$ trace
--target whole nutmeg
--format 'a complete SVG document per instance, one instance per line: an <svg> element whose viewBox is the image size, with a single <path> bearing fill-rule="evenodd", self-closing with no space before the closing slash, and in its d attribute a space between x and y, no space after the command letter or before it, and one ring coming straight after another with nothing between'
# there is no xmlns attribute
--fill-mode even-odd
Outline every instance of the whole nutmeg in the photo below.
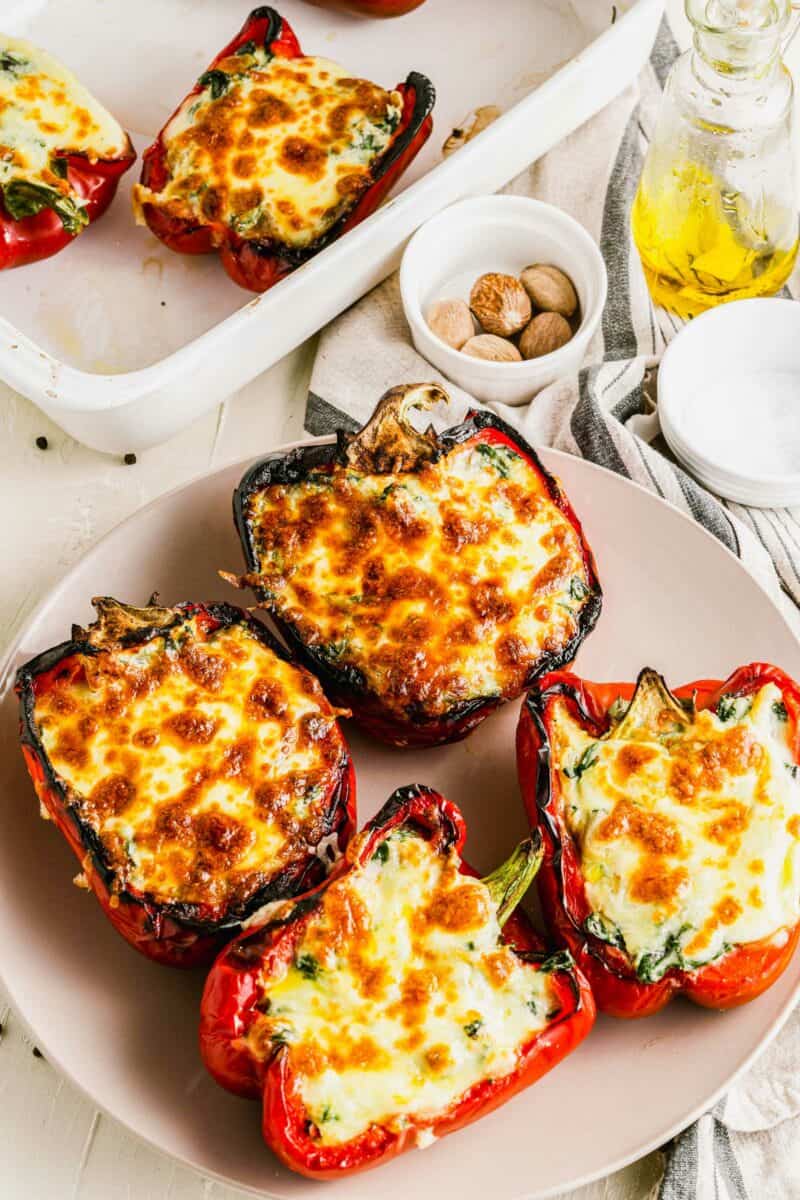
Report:
<svg viewBox="0 0 800 1200"><path fill-rule="evenodd" d="M473 357L498 362L508 362L521 361L522 356L516 346L510 341L502 337L492 334L482 334L471 337L462 347L462 352Z"/></svg>
<svg viewBox="0 0 800 1200"><path fill-rule="evenodd" d="M488 273L479 277L472 287L469 304L472 311L486 333L508 338L523 329L530 319L532 313L531 302L525 289L517 278L501 273Z"/></svg>
<svg viewBox="0 0 800 1200"><path fill-rule="evenodd" d="M536 264L527 267L521 272L520 279L535 308L544 312L554 312L566 317L572 317L578 306L577 294L570 278L556 267L543 264Z"/></svg>
<svg viewBox="0 0 800 1200"><path fill-rule="evenodd" d="M555 351L569 342L572 337L572 330L567 320L556 312L543 312L534 317L524 330L519 341L519 348L523 357L527 359L537 358Z"/></svg>
<svg viewBox="0 0 800 1200"><path fill-rule="evenodd" d="M444 299L432 303L426 313L426 321L431 332L452 348L459 350L475 333L474 321L468 305L465 301L457 299Z"/></svg>

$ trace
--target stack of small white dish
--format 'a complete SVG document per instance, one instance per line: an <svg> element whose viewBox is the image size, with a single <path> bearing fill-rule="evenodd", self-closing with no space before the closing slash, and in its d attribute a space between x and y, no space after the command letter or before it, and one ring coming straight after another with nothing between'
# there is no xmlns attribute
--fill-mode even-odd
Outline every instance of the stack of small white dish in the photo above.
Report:
<svg viewBox="0 0 800 1200"><path fill-rule="evenodd" d="M664 437L677 458L696 478L714 492L729 499L754 507L787 507L800 504L800 305L793 300L755 299L729 303L702 314L681 331L665 352L659 372L659 416Z"/></svg>

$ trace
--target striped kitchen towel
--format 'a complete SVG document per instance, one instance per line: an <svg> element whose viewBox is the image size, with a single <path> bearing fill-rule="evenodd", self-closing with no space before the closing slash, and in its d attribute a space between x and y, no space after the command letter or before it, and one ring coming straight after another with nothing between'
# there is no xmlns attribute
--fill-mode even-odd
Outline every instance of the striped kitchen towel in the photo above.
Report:
<svg viewBox="0 0 800 1200"><path fill-rule="evenodd" d="M577 217L600 244L608 269L610 298L581 374L552 385L526 408L492 407L530 440L579 455L638 482L696 519L729 548L761 582L800 634L800 510L754 510L715 499L670 460L660 434L656 403L657 362L665 344L678 328L677 320L652 307L629 232L629 213L664 81L678 50L667 23L663 24L648 65L637 84L516 179L505 190L548 200ZM659 1200L795 1200L800 1194L800 1016L795 1014L776 1042L725 1099L665 1149L665 1173L658 1190ZM399 382L438 380L453 398L442 424L459 420L475 401L447 381L417 355L409 339L395 275L333 322L321 335L311 381L305 424L309 433L318 435L361 426L385 389ZM800 287L800 270L791 280L790 295Z"/></svg>

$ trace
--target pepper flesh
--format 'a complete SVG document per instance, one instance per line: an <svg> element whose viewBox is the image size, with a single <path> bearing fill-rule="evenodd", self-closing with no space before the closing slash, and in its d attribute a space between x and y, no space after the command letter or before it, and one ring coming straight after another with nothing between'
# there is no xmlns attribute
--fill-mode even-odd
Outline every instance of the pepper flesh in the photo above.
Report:
<svg viewBox="0 0 800 1200"><path fill-rule="evenodd" d="M328 8L353 14L380 18L404 15L421 6L426 0L309 0L317 7Z"/></svg>
<svg viewBox="0 0 800 1200"><path fill-rule="evenodd" d="M277 914L276 919L242 935L222 952L208 976L201 1004L200 1049L207 1068L221 1085L240 1095L263 1099L262 1132L269 1147L292 1169L314 1179L334 1179L376 1165L414 1147L421 1131L439 1138L488 1113L537 1080L572 1051L588 1033L594 1021L595 1007L587 981L568 959L553 965L550 978L560 1006L549 1024L522 1045L515 1068L504 1077L479 1081L442 1113L423 1122L411 1118L401 1132L374 1124L353 1140L333 1145L318 1145L309 1134L307 1118L295 1087L288 1054L281 1048L266 1063L250 1053L245 1039L256 1019L265 981L288 963L326 885L322 885ZM436 849L446 854L452 847L460 855L467 831L458 808L430 788L414 785L398 790L354 842L328 883L367 862L390 831L406 824L425 832ZM536 970L547 957L541 940L519 909L505 920L502 940ZM532 870L539 864L535 845L523 854ZM462 861L460 871L473 877L476 873Z"/></svg>
<svg viewBox="0 0 800 1200"><path fill-rule="evenodd" d="M235 586L251 586L295 655L318 677L332 703L349 708L354 720L371 735L391 745L423 748L461 740L505 701L502 696L479 697L457 702L441 717L414 712L402 717L365 684L359 672L336 666L303 641L293 626L285 622L258 581L259 562L256 535L247 513L251 495L273 483L291 485L302 481L310 470L345 463L362 473L412 470L423 461L433 461L454 449L477 445L509 447L535 470L547 495L577 533L590 593L580 615L577 633L569 643L556 650L544 650L522 686L529 687L536 676L570 663L600 615L602 593L592 552L579 520L558 480L545 469L532 447L499 418L489 411L469 412L461 424L437 434L431 429L421 434L406 422L406 410L448 402L448 395L436 385L405 384L388 390L363 429L355 436L340 433L337 445L299 447L283 457L272 457L250 467L233 495L234 518L249 572L240 579L225 573L224 577Z"/></svg>
<svg viewBox="0 0 800 1200"><path fill-rule="evenodd" d="M47 208L31 216L15 219L9 213L0 197L0 270L21 266L50 257L75 240L76 235L68 232L61 219L53 209ZM84 155L66 155L67 179L73 192L84 202L83 209L90 224L102 216L114 198L120 178L135 161L136 155L128 141L129 152L118 159L92 161Z"/></svg>
<svg viewBox="0 0 800 1200"><path fill-rule="evenodd" d="M121 886L109 864L104 861L99 839L70 804L68 790L53 770L32 716L36 698L66 672L80 670L76 657L90 648L86 641L71 640L41 654L18 670L16 690L20 698L20 726L23 757L43 810L61 832L79 861L86 881L114 928L139 952L162 965L189 967L211 963L219 951L240 929L245 914L234 918L210 904L160 903L130 885ZM355 775L351 758L347 752L340 772L331 778L325 803L340 852L345 848L355 828ZM268 901L301 893L324 877L324 863L311 848L268 883L268 894L253 896L247 911L252 911ZM176 611L199 618L205 630L212 631L226 622L241 621L278 655L286 655L264 627L247 614L228 605L183 604L172 610L131 610L155 612ZM154 633L152 626L143 633Z"/></svg>
<svg viewBox="0 0 800 1200"><path fill-rule="evenodd" d="M670 968L659 981L648 983L639 979L626 953L588 933L583 925L591 910L586 896L579 851L566 826L558 781L559 769L551 762L549 730L551 707L556 700L565 700L572 715L594 736L600 737L609 727L609 709L616 700L630 700L636 689L636 683L595 684L567 672L556 672L544 677L523 704L517 731L517 760L520 785L531 827L541 829L546 855L536 883L547 926L558 942L568 948L590 982L599 1011L621 1018L647 1017L661 1010L675 994L682 994L700 1006L723 1010L747 1003L769 988L787 967L800 938L800 923L777 931L770 937L734 947L729 953L691 972ZM699 680L671 692L678 701L693 701L697 710L715 709L722 695L747 696L770 682L780 689L790 725L794 759L800 764L800 687L780 669L762 662L737 668L727 680Z"/></svg>
<svg viewBox="0 0 800 1200"><path fill-rule="evenodd" d="M152 232L173 251L189 254L204 254L218 250L225 270L238 285L251 291L264 292L320 250L371 214L380 204L425 143L432 130L431 111L435 97L433 86L425 76L413 72L396 88L403 100L401 119L386 150L375 165L376 176L354 206L324 236L311 246L296 250L264 239L248 240L221 223L194 223L184 218L167 215L150 202L142 205L143 216ZM241 30L210 64L208 71L214 70L220 62L236 54L240 47L251 41L265 45L275 57L286 59L301 57L303 52L290 25L273 8L261 7L252 11ZM155 192L162 190L170 177L164 134L173 114L143 156L141 184ZM199 81L188 95L197 95L203 90Z"/></svg>

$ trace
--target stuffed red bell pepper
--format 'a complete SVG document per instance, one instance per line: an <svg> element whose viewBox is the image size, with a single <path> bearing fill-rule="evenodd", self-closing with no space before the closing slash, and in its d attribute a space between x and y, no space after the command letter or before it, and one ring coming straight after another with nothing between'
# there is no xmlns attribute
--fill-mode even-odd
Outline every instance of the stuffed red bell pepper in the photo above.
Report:
<svg viewBox="0 0 800 1200"><path fill-rule="evenodd" d="M93 601L99 617L86 631L75 626L71 640L36 657L18 672L23 753L46 819L53 820L82 864L77 883L93 890L114 927L140 952L166 965L188 966L209 962L255 910L274 899L295 895L323 879L353 833L355 813L354 779L350 757L335 716L315 679L291 662L265 628L242 610L223 604L193 604L135 609L107 598Z"/></svg>
<svg viewBox="0 0 800 1200"><path fill-rule="evenodd" d="M591 983L599 1009L620 1017L646 1016L661 1009L676 992L703 1006L722 1009L748 1002L769 987L788 965L800 933L800 688L780 669L759 662L736 670L726 681L699 681L670 692L661 676L646 667L635 684L591 684L565 672L548 675L526 699L518 728L519 779L532 826L542 830L546 858L537 882L543 909L552 934L571 951Z"/></svg>
<svg viewBox="0 0 800 1200"><path fill-rule="evenodd" d="M594 1020L591 992L567 953L548 955L522 912L514 911L541 861L540 838L531 838L499 869L481 881L460 857L466 830L459 809L431 789L415 785L399 789L351 845L329 881L302 899L279 906L264 925L246 933L223 952L210 972L202 999L200 1045L208 1069L225 1088L263 1101L263 1134L268 1145L290 1168L310 1177L332 1179L372 1166L415 1146L422 1146L480 1117L541 1077L584 1039Z"/></svg>
<svg viewBox="0 0 800 1200"><path fill-rule="evenodd" d="M174 251L197 254L218 250L227 273L241 286L261 293L374 211L421 148L431 131L435 92L428 78L413 71L392 93L352 75L331 60L303 55L291 27L273 8L255 8L234 40L217 56L144 154L141 182L133 191L137 217Z"/></svg>
<svg viewBox="0 0 800 1200"><path fill-rule="evenodd" d="M136 159L129 137L118 123L66 68L29 42L0 34L0 270L24 265L53 255L74 240L92 222L102 215L114 197L120 177Z"/></svg>
<svg viewBox="0 0 800 1200"><path fill-rule="evenodd" d="M448 400L436 385L405 385L389 390L362 431L353 437L341 434L336 445L311 445L262 461L246 473L234 497L234 512L249 572L236 582L252 587L300 658L316 673L333 702L346 706L366 730L391 744L426 746L462 738L498 705L521 694L539 674L570 662L600 614L601 594L590 550L565 494L526 442L492 413L480 412L441 434L417 432L408 422L408 411Z"/></svg>

